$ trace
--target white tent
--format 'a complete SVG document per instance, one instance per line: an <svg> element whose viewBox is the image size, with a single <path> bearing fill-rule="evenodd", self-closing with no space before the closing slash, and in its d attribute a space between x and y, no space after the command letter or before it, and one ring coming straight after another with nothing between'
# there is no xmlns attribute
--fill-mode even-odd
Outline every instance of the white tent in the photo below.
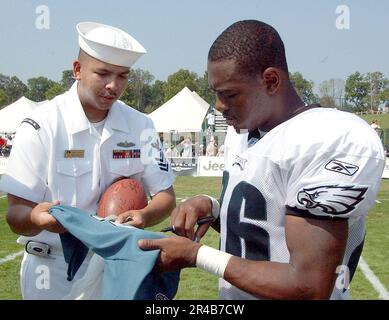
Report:
<svg viewBox="0 0 389 320"><path fill-rule="evenodd" d="M202 125L209 106L210 105L195 92L192 92L186 87L168 101L148 115L154 122L157 132L173 132L171 131L180 132L200 132L202 129Z"/></svg>
<svg viewBox="0 0 389 320"><path fill-rule="evenodd" d="M28 117L29 113L41 104L45 102L45 101L37 103L28 99L24 97L23 97L4 108L0 110L0 133L12 133L16 132L21 122L24 118Z"/></svg>

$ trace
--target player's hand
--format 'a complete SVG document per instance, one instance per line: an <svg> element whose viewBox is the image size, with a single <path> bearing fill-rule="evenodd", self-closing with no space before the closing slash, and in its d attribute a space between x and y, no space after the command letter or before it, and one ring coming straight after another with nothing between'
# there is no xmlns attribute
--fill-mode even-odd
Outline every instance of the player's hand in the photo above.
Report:
<svg viewBox="0 0 389 320"><path fill-rule="evenodd" d="M197 239L197 240L201 239L208 229L210 224L208 223L202 225L198 227L195 232L195 227L198 219L206 217L211 215L212 207L212 203L210 199L205 196L200 195L189 199L183 202L179 205L172 211L171 218L171 226L173 226L176 234L193 240Z"/></svg>
<svg viewBox="0 0 389 320"><path fill-rule="evenodd" d="M35 225L41 230L45 230L56 233L62 233L66 232L66 229L48 212L51 207L60 203L56 200L52 202L46 202L40 203L33 208L30 215L31 222Z"/></svg>
<svg viewBox="0 0 389 320"><path fill-rule="evenodd" d="M145 213L141 210L130 210L124 212L119 215L118 216L115 222L118 223L125 223L141 229L144 229L146 226L146 222L144 214Z"/></svg>
<svg viewBox="0 0 389 320"><path fill-rule="evenodd" d="M187 267L195 267L197 254L201 244L195 242L183 237L177 237L171 237L160 239L143 239L138 241L138 246L143 250L154 250L159 249L160 253L154 268L155 271L162 272L175 271Z"/></svg>

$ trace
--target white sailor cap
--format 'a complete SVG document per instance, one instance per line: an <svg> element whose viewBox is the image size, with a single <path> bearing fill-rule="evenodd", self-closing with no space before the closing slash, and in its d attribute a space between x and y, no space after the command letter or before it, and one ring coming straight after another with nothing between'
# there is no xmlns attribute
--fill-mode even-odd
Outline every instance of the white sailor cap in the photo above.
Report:
<svg viewBox="0 0 389 320"><path fill-rule="evenodd" d="M115 27L93 22L79 22L76 27L79 35L79 45L81 49L91 56L97 59L110 64L127 67L131 67L143 54L147 52L143 46L135 39L127 33Z"/></svg>

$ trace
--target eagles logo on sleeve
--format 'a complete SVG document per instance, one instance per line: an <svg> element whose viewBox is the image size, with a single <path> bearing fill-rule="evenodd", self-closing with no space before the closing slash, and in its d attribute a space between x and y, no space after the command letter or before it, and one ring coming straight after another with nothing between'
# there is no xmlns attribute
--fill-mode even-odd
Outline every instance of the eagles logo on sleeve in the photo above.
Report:
<svg viewBox="0 0 389 320"><path fill-rule="evenodd" d="M364 195L369 187L365 186L342 185L325 185L308 188L303 188L297 195L297 202L310 212L314 212L318 213L317 208L320 212L319 215L328 215L332 216L345 215L351 211L364 199Z"/></svg>

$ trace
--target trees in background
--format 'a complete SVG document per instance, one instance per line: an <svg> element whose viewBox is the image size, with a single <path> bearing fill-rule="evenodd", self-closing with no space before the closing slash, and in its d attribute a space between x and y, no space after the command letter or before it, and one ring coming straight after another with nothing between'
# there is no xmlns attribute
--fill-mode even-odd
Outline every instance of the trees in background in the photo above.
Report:
<svg viewBox="0 0 389 320"><path fill-rule="evenodd" d="M324 107L336 107L342 109L344 102L345 81L342 79L336 79L332 78L324 81L319 84L319 97L320 95L319 103Z"/></svg>
<svg viewBox="0 0 389 320"><path fill-rule="evenodd" d="M351 111L376 111L381 103L389 101L389 80L379 71L363 74L356 72L348 76L346 80L333 78L319 83L315 94L313 81L304 78L300 72L289 73L290 80L303 101L307 103L319 103L325 107L334 107ZM187 69L181 69L169 76L166 81L157 80L149 71L140 69L131 69L127 87L120 100L142 112L149 113L153 111L171 98L186 86L192 91L196 91L202 98L212 105L215 105L215 95L208 85L208 75L206 71L201 77ZM42 76L33 78L27 80L27 85L15 76L11 77L0 73L0 109L24 96L34 101L49 100L69 89L74 82L73 70L64 70L60 81L56 82Z"/></svg>
<svg viewBox="0 0 389 320"><path fill-rule="evenodd" d="M150 113L156 109L164 103L165 101L164 96L165 98L165 90L166 82L158 80L157 80L151 85L150 92L150 98L149 103L150 103L144 110L145 113Z"/></svg>
<svg viewBox="0 0 389 320"><path fill-rule="evenodd" d="M45 98L46 100L50 100L59 95L65 92L66 91L63 86L59 83L55 83L53 86L48 89L45 93ZM39 100L34 100L37 101Z"/></svg>
<svg viewBox="0 0 389 320"><path fill-rule="evenodd" d="M216 96L214 92L210 89L208 82L208 71L205 71L202 77L198 78L197 83L198 84L198 88L197 93L206 101L211 105L214 106L216 101Z"/></svg>
<svg viewBox="0 0 389 320"><path fill-rule="evenodd" d="M0 109L3 107L12 103L19 99L20 97L25 96L29 99L37 102L54 98L55 96L64 92L70 88L74 81L72 70L64 70L61 81L57 83L43 76L27 79L27 85L23 83L20 79L15 76L11 77L1 74L0 75Z"/></svg>
<svg viewBox="0 0 389 320"><path fill-rule="evenodd" d="M2 89L0 89L0 110L2 107L3 106L7 105L8 101L8 97L4 90Z"/></svg>
<svg viewBox="0 0 389 320"><path fill-rule="evenodd" d="M46 99L46 92L53 87L53 86L57 84L53 81L48 79L48 78L40 76L41 77L31 78L27 80L28 88L26 95L27 98L33 101L42 101Z"/></svg>
<svg viewBox="0 0 389 320"><path fill-rule="evenodd" d="M369 86L362 73L356 72L349 76L346 81L345 88L346 95L345 96L348 101L352 102L355 106L357 111L363 111L366 107L366 98L368 94Z"/></svg>
<svg viewBox="0 0 389 320"><path fill-rule="evenodd" d="M165 87L165 91L164 100L168 101L186 86L189 90L194 91L198 91L198 85L197 81L199 76L195 73L185 69L180 69L175 73L169 76Z"/></svg>
<svg viewBox="0 0 389 320"><path fill-rule="evenodd" d="M28 88L20 79L15 76L13 76L5 80L4 85L5 86L0 89L3 89L7 96L7 104L9 104L17 100L28 92Z"/></svg>
<svg viewBox="0 0 389 320"><path fill-rule="evenodd" d="M369 101L368 105L369 105L371 111L374 111L378 109L378 105L383 102L386 101L385 97L385 93L389 88L389 80L384 77L383 73L379 72L368 72L365 77L369 87L368 94L369 92Z"/></svg>
<svg viewBox="0 0 389 320"><path fill-rule="evenodd" d="M370 72L364 75L358 72L356 72L349 76L346 81L345 91L346 93L345 97L355 105L357 111L376 111L380 103L387 101L389 102L389 80L384 77L383 73L379 72Z"/></svg>
<svg viewBox="0 0 389 320"><path fill-rule="evenodd" d="M73 75L73 71L71 70L64 70L62 73L62 78L60 82L56 83L49 88L45 93L45 98L46 100L50 100L54 98L56 96L65 92L70 89L75 80Z"/></svg>
<svg viewBox="0 0 389 320"><path fill-rule="evenodd" d="M122 101L136 109L142 111L149 105L150 97L150 87L154 77L151 73L145 70L139 69L130 69L128 84L126 89L121 98Z"/></svg>
<svg viewBox="0 0 389 320"><path fill-rule="evenodd" d="M64 91L64 92L68 90L72 85L74 83L75 79L74 80L73 70L64 70L62 73L62 78L59 84L60 84Z"/></svg>
<svg viewBox="0 0 389 320"><path fill-rule="evenodd" d="M293 73L289 73L289 77L295 89L300 97L305 103L309 104L318 102L318 98L313 92L313 88L314 84L313 81L308 80L303 77L301 73L297 72Z"/></svg>
<svg viewBox="0 0 389 320"><path fill-rule="evenodd" d="M389 87L386 88L381 91L380 97L380 100L384 102L389 102Z"/></svg>

